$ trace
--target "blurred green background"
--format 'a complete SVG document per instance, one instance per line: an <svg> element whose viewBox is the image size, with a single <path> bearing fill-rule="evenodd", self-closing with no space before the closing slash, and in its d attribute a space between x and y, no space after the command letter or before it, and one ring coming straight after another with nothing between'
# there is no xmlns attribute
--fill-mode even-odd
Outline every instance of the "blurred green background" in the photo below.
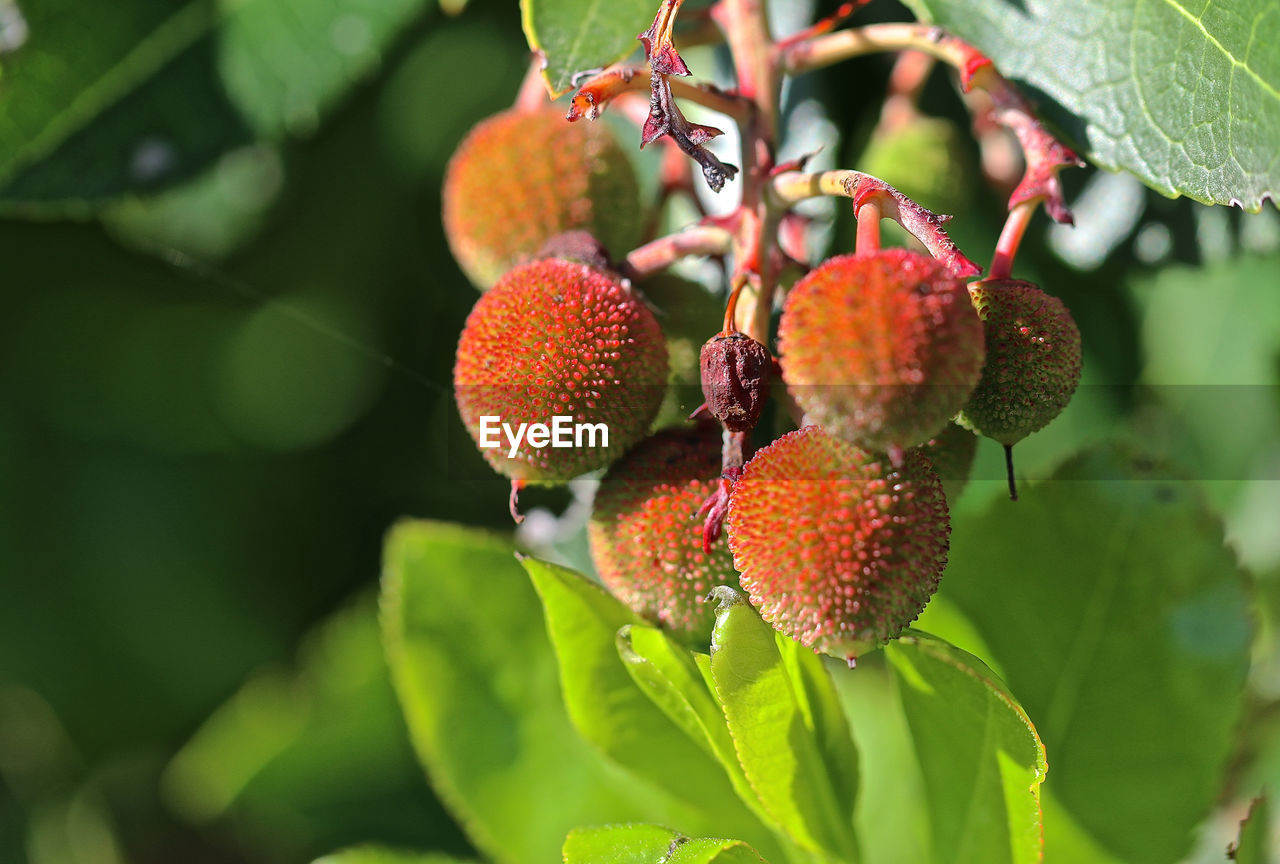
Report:
<svg viewBox="0 0 1280 864"><path fill-rule="evenodd" d="M299 862L355 841L466 853L468 843L434 798L413 757L384 671L373 599L384 532L407 514L510 529L504 481L486 469L454 416L448 385L456 337L476 294L450 258L440 226L440 185L448 155L474 122L511 104L528 61L515 3L475 0L457 17L421 2L118 3L98 11L66 0L0 1L0 517L0 863ZM1083 444L1120 431L1178 460L1227 519L1229 538L1270 598L1280 584L1280 219L1162 199L1127 179L1087 170L1066 175L1080 228L1065 234L1036 221L1016 272L1066 299L1085 335L1086 381L1065 417L1018 449L1023 474L1040 477ZM825 136L827 158L853 166L873 126L888 65L874 57L805 78L788 92L794 157ZM1265 600L1240 765L1254 776L1280 761L1280 674ZM1001 197L981 190L963 201L952 227L959 245L984 262L1001 225ZM1002 494L1000 448L986 441L962 510ZM925 110L965 122L949 81L936 74L922 97ZM570 493L532 490L524 507L563 511ZM852 220L841 209L833 243L848 249ZM714 69L716 55L705 48L687 59ZM877 3L866 20L902 13Z"/></svg>

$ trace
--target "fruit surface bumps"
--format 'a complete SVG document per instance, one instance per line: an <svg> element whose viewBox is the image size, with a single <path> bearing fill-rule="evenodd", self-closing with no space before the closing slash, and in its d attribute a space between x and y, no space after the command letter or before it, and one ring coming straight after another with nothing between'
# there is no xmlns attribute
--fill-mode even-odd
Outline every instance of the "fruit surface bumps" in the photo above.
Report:
<svg viewBox="0 0 1280 864"><path fill-rule="evenodd" d="M508 110L484 120L464 139L448 163L443 186L443 223L451 251L470 280L482 290L492 285L504 271L536 254L551 237L566 231L581 229L591 232L615 258L619 258L638 242L642 215L637 181L631 161L604 124L569 124L558 109L548 108L531 112Z"/></svg>
<svg viewBox="0 0 1280 864"><path fill-rule="evenodd" d="M940 481L919 449L906 452L899 468L823 431L820 427L808 426L786 435L759 451L747 464L732 493L726 529L741 584L764 619L780 630L814 649L842 659L853 659L897 636L919 614L936 589L946 563L950 532L948 510Z"/></svg>
<svg viewBox="0 0 1280 864"><path fill-rule="evenodd" d="M666 430L648 438L609 469L598 490L588 531L591 554L601 579L616 597L641 615L661 625L687 644L706 650L714 620L714 606L705 600L708 590L717 585L739 585L725 538L717 539L708 555L702 548L703 522L697 512L718 484L721 468L719 430L711 423L697 427Z"/></svg>
<svg viewBox="0 0 1280 864"><path fill-rule="evenodd" d="M1081 338L1077 326L1062 301L1030 283L1018 280L995 280L972 284L969 289L984 330L987 360L979 383L960 416L960 423L1005 445L1012 445L1048 424L1065 408L1075 390L1081 374Z"/></svg>
<svg viewBox="0 0 1280 864"><path fill-rule="evenodd" d="M523 483L553 485L609 464L643 436L661 403L667 371L665 345L654 314L613 276L575 262L544 258L512 269L474 305L459 340L454 371L455 396L463 420L472 437L480 444L482 417L496 417L514 429L521 423L551 424L555 416L572 417L572 423L607 424L609 446L544 447L536 449L524 444L512 459L506 438L499 435L500 446L480 449L495 470Z"/></svg>
<svg viewBox="0 0 1280 864"><path fill-rule="evenodd" d="M979 380L984 358L983 330L963 282L930 257L902 249L885 249L865 256L844 255L830 258L799 281L787 297L779 327L779 345L784 381L810 420L849 442L875 452L893 452L925 442L963 407Z"/></svg>

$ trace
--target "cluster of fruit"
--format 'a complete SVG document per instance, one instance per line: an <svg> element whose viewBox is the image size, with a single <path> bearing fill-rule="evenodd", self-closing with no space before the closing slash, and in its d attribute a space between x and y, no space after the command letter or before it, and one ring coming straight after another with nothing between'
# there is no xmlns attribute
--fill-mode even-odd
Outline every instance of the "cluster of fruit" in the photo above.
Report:
<svg viewBox="0 0 1280 864"><path fill-rule="evenodd" d="M702 348L700 373L706 404L687 422L652 432L668 380L668 352L661 326L638 287L617 264L639 239L640 194L628 160L604 125L568 125L555 110L510 110L477 126L452 159L444 189L445 227L456 258L483 293L467 321L456 352L455 389L461 416L493 467L513 480L512 502L525 484L556 484L609 465L597 492L588 531L593 558L602 581L624 602L694 645L707 646L714 613L705 596L716 585L739 586L772 625L815 649L850 661L900 633L923 609L945 568L950 532L947 500L966 481L978 432L1009 447L1058 415L1076 387L1081 359L1079 332L1063 304L1029 283L1003 278L968 284L943 263L919 251L875 248L829 258L798 280L785 296L776 330L777 361L765 345L736 329L732 309ZM481 435L494 424L550 424L554 415L608 428L590 447L493 447ZM763 425L784 433L753 452L751 437L772 390L783 409Z"/></svg>

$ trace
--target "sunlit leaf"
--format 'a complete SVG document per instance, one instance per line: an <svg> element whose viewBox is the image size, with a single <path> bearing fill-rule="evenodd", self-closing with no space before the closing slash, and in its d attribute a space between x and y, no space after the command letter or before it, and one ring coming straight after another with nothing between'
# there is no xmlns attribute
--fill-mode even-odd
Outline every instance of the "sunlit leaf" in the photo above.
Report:
<svg viewBox="0 0 1280 864"><path fill-rule="evenodd" d="M760 864L764 860L745 843L735 840L702 838L694 839L656 825L634 824L577 829L567 837L563 851L565 864L671 864Z"/></svg>
<svg viewBox="0 0 1280 864"><path fill-rule="evenodd" d="M616 644L619 628L640 623L636 615L597 585L572 570L526 557L522 562L542 601L547 627L559 663L560 683L570 718L583 737L637 777L663 788L685 805L675 824L688 831L724 831L762 843L771 843L773 839L738 799L721 764L698 738L691 737L685 724L674 723L636 683L619 654Z"/></svg>
<svg viewBox="0 0 1280 864"><path fill-rule="evenodd" d="M1058 122L1096 165L1132 172L1151 187L1169 196L1184 195L1205 203L1239 203L1252 212L1280 194L1280 160L1275 159L1275 142L1280 139L1280 28L1280 7L1268 0L1207 0L1193 5L1176 0L906 0L917 13L969 41L990 56L1004 75L1031 85L1047 115Z"/></svg>
<svg viewBox="0 0 1280 864"><path fill-rule="evenodd" d="M764 809L801 849L823 853L835 860L853 860L855 845L852 810L843 809L837 789L845 787L833 780L833 773L849 770L852 766L826 763L826 742L820 738L802 692L803 685L790 676L774 631L741 596L727 589L722 590L712 641L710 672L743 768Z"/></svg>
<svg viewBox="0 0 1280 864"><path fill-rule="evenodd" d="M575 73L601 68L619 60L641 47L636 35L647 29L660 5L653 0L521 0L520 4L525 34L532 50L541 51L547 61L542 74L553 97L572 88Z"/></svg>
<svg viewBox="0 0 1280 864"><path fill-rule="evenodd" d="M577 735L565 711L558 683L556 658L547 637L537 595L507 542L477 531L440 523L402 522L390 533L385 551L382 604L384 636L392 674L416 750L440 796L488 858L510 864L557 860L566 834L579 825L658 819L669 823L687 808L613 765Z"/></svg>
<svg viewBox="0 0 1280 864"><path fill-rule="evenodd" d="M927 634L913 633L891 643L885 649L894 670L927 793L935 861L959 864L1028 864L1039 861L1043 852L1042 821L1039 790L1047 769L1045 751L1029 719L1001 681L978 658Z"/></svg>

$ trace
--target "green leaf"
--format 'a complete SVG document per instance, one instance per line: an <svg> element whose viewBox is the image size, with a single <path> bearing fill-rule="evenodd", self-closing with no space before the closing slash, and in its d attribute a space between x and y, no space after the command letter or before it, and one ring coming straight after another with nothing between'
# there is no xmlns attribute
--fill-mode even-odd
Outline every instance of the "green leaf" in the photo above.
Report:
<svg viewBox="0 0 1280 864"><path fill-rule="evenodd" d="M227 150L261 136L308 133L351 84L375 68L393 36L424 8L423 0L320 0L238 0L218 3L196 0L173 4L134 0L89 5L50 0L20 5L30 33L23 46L4 57L5 109L0 115L0 199L8 204L106 200L129 190L151 190L192 175Z"/></svg>
<svg viewBox="0 0 1280 864"><path fill-rule="evenodd" d="M936 861L979 864L1023 864L1042 860L1043 843L1039 788L1047 770L1045 751L1029 719L1001 681L977 658L939 639L913 632L887 645L886 653L896 674L903 706L911 731L927 795Z"/></svg>
<svg viewBox="0 0 1280 864"><path fill-rule="evenodd" d="M495 861L516 864L557 860L566 833L578 825L656 819L677 824L688 807L610 763L576 734L562 704L555 655L548 641L537 596L508 543L487 534L447 524L406 521L392 530L385 548L382 605L384 637L392 675L416 750L442 799L462 823L479 849Z"/></svg>
<svg viewBox="0 0 1280 864"><path fill-rule="evenodd" d="M468 860L432 853L421 853L370 846L362 846L340 850L318 859L312 864L473 864Z"/></svg>
<svg viewBox="0 0 1280 864"><path fill-rule="evenodd" d="M860 754L860 772L863 792L858 799L855 820L861 852L865 862L927 862L932 860L924 783L917 761L909 727L883 652L874 652L858 660L856 668L832 675Z"/></svg>
<svg viewBox="0 0 1280 864"><path fill-rule="evenodd" d="M688 830L722 830L754 839L768 839L768 833L740 804L722 766L697 737L690 737L684 724L675 723L637 686L617 650L619 629L640 623L640 618L596 584L568 568L526 557L522 562L541 599L551 641L559 662L560 683L570 718L583 738L597 746L604 754L637 776L665 789L689 808L679 823Z"/></svg>
<svg viewBox="0 0 1280 864"><path fill-rule="evenodd" d="M848 721L823 659L811 649L780 633L775 633L775 640L785 668L795 687L796 698L808 726L814 729L822 760L827 767L840 812L852 813L855 807L859 778L858 753L854 745Z"/></svg>
<svg viewBox="0 0 1280 864"><path fill-rule="evenodd" d="M622 59L640 47L637 36L649 28L659 4L651 0L521 0L520 4L524 31L532 50L543 52L547 60L542 74L553 99L572 88L574 73L600 68Z"/></svg>
<svg viewBox="0 0 1280 864"><path fill-rule="evenodd" d="M814 712L808 711L802 683L792 679L778 647L777 636L740 594L719 586L717 618L713 633L710 667L716 694L720 702L741 764L765 811L801 849L844 861L857 860L851 810L844 809L837 790L843 788L827 770L825 742L814 727ZM848 765L831 765L832 772L848 771Z"/></svg>
<svg viewBox="0 0 1280 864"><path fill-rule="evenodd" d="M1233 858L1236 864L1267 864L1272 860L1270 848L1270 824L1269 803L1265 794L1253 801L1246 818L1241 824Z"/></svg>
<svg viewBox="0 0 1280 864"><path fill-rule="evenodd" d="M576 829L567 836L563 849L563 859L566 864L681 864L760 864L764 860L745 843L735 840L702 838L694 839L656 825L646 824L632 824Z"/></svg>
<svg viewBox="0 0 1280 864"><path fill-rule="evenodd" d="M1027 489L1018 502L999 501L984 514L956 520L949 563L940 591L973 623L1034 723L1054 766L1044 787L1103 850L1131 864L1176 861L1190 848L1190 832L1215 802L1240 716L1250 634L1244 583L1217 521L1205 511L1196 486L1115 446L1077 456L1048 481ZM1046 861L1073 860L1060 851L1051 812L1046 820Z"/></svg>
<svg viewBox="0 0 1280 864"><path fill-rule="evenodd" d="M719 761L739 798L767 824L768 816L762 809L738 760L721 707L709 689L696 660L707 655L695 655L657 628L637 625L621 628L617 638L619 655L638 688L692 740Z"/></svg>
<svg viewBox="0 0 1280 864"><path fill-rule="evenodd" d="M1269 0L1204 0L1196 4L1170 0L906 0L919 17L939 24L989 54L1002 74L1033 87L1046 114L1061 125L1095 164L1128 171L1170 198L1183 194L1203 203L1240 203L1248 211L1258 211L1266 198L1280 196L1280 161L1274 157L1280 130L1280 7Z"/></svg>

